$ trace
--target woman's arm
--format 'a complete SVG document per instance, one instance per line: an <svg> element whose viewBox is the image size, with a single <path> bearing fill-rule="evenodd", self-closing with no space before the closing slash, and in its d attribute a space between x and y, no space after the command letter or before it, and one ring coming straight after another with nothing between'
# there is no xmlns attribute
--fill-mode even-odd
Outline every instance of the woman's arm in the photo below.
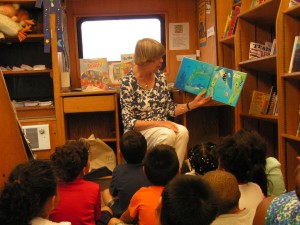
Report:
<svg viewBox="0 0 300 225"><path fill-rule="evenodd" d="M177 116L186 113L188 111L190 111L203 105L210 101L212 98L211 96L207 97L205 97L205 92L198 94L194 99L194 100L185 104L178 104L176 108L175 109L175 116Z"/></svg>

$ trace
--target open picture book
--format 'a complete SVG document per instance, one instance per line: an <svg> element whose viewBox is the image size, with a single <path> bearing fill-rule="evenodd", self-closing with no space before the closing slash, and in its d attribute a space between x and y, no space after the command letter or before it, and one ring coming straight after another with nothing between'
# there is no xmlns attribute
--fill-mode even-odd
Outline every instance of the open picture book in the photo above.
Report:
<svg viewBox="0 0 300 225"><path fill-rule="evenodd" d="M213 100L232 106L236 106L238 100L247 76L246 73L222 67L211 64L204 62L184 57L181 63L174 86L179 89L196 95L203 92L206 92L206 96L212 96L212 100Z"/></svg>

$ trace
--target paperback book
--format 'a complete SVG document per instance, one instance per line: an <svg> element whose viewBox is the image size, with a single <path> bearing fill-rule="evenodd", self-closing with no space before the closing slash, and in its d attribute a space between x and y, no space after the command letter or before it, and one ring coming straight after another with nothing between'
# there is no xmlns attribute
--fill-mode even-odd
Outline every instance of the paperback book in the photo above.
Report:
<svg viewBox="0 0 300 225"><path fill-rule="evenodd" d="M252 42L250 42L249 55L249 59L254 59L259 58L270 55L271 51L271 46L266 45L258 43Z"/></svg>
<svg viewBox="0 0 300 225"><path fill-rule="evenodd" d="M92 59L80 59L80 65L81 83L81 87L82 91L98 91L105 90L109 89L111 83L109 78L108 67L107 59L105 58L96 58Z"/></svg>
<svg viewBox="0 0 300 225"><path fill-rule="evenodd" d="M289 70L288 72L290 73L292 72L296 72L300 71L300 36L295 36L294 43L293 47L292 52L290 63Z"/></svg>
<svg viewBox="0 0 300 225"><path fill-rule="evenodd" d="M257 90L254 90L252 95L251 104L250 102L249 114L266 114L267 109L270 99L270 95L269 93L265 93Z"/></svg>
<svg viewBox="0 0 300 225"><path fill-rule="evenodd" d="M196 95L203 92L206 92L206 96L212 96L212 99L219 102L232 106L236 106L238 100L247 76L246 73L218 66L204 62L184 57L181 63L174 86L179 89Z"/></svg>
<svg viewBox="0 0 300 225"><path fill-rule="evenodd" d="M121 54L121 75L123 78L125 74L129 73L132 68L134 65L134 54Z"/></svg>

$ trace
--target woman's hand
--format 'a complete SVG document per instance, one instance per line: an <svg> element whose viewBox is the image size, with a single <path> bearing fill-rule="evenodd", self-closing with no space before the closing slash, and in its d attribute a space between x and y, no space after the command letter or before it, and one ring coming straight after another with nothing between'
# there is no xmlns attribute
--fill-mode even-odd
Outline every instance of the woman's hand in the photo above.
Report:
<svg viewBox="0 0 300 225"><path fill-rule="evenodd" d="M210 101L212 98L211 96L205 97L205 93L207 92L203 92L203 93L198 94L194 99L193 101L189 102L189 107L191 110L203 105Z"/></svg>
<svg viewBox="0 0 300 225"><path fill-rule="evenodd" d="M176 133L178 132L178 128L175 123L174 123L170 121L157 121L158 128L159 127L164 127L168 128L172 130Z"/></svg>

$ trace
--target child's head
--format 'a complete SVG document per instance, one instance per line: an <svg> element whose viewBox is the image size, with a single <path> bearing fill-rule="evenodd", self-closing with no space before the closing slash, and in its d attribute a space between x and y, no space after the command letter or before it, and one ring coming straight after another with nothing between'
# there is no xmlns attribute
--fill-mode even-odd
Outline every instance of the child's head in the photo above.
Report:
<svg viewBox="0 0 300 225"><path fill-rule="evenodd" d="M145 173L149 180L153 185L161 186L165 186L168 182L178 174L179 170L179 161L176 153L174 148L171 146L165 144L161 144L152 148L146 155L144 161L144 169Z"/></svg>
<svg viewBox="0 0 300 225"><path fill-rule="evenodd" d="M203 178L199 176L183 175L179 175L169 182L164 189L162 195L161 202L158 208L158 212L160 223L162 225L172 225L174 224L179 225L196 224L209 225L215 218L217 214L217 206L215 201L214 194L209 185Z"/></svg>
<svg viewBox="0 0 300 225"><path fill-rule="evenodd" d="M253 166L252 162L251 157L249 154L248 148L246 145L238 144L235 139L234 137L230 136L223 138L221 142L216 146L216 150L218 155L218 160L219 162L218 167L227 171L233 174L237 179L239 183L243 183L251 181Z"/></svg>
<svg viewBox="0 0 300 225"><path fill-rule="evenodd" d="M188 153L189 160L191 167L191 168L195 170L196 174L204 175L206 172L217 169L218 165L217 154L216 156L215 149L216 144L209 142L205 143L200 144L202 145L197 145L190 149Z"/></svg>
<svg viewBox="0 0 300 225"><path fill-rule="evenodd" d="M37 216L47 218L49 211L53 209L55 197L57 193L57 180L49 161L37 160L31 160L16 167L12 172L7 183L5 185L0 198L0 224L11 225L24 225L29 224L30 220Z"/></svg>
<svg viewBox="0 0 300 225"><path fill-rule="evenodd" d="M259 133L254 130L242 129L241 129L235 133L234 136L236 143L241 146L245 146L244 151L248 150L248 154L251 160L252 167L251 174L251 181L257 183L261 188L264 194L267 196L268 185L272 185L273 184L268 184L267 176L265 171L266 165L266 158L267 146L266 142Z"/></svg>
<svg viewBox="0 0 300 225"><path fill-rule="evenodd" d="M147 142L145 138L140 132L132 130L130 130L123 134L121 138L120 145L120 150L125 161L130 164L135 164L142 163L142 161L145 156L147 149Z"/></svg>
<svg viewBox="0 0 300 225"><path fill-rule="evenodd" d="M61 182L70 182L74 180L81 175L84 176L83 171L84 169L88 170L88 157L90 146L86 141L81 140L77 141L70 141L59 147L56 147L55 151L50 158L53 164L56 173Z"/></svg>
<svg viewBox="0 0 300 225"><path fill-rule="evenodd" d="M239 188L237 180L234 175L228 172L220 170L214 170L216 171L211 171L207 173L203 176L203 180L204 179L208 182L215 193L218 207L218 213L220 214L224 214L228 213L233 209L234 209L238 208L240 196L241 195L239 189Z"/></svg>

